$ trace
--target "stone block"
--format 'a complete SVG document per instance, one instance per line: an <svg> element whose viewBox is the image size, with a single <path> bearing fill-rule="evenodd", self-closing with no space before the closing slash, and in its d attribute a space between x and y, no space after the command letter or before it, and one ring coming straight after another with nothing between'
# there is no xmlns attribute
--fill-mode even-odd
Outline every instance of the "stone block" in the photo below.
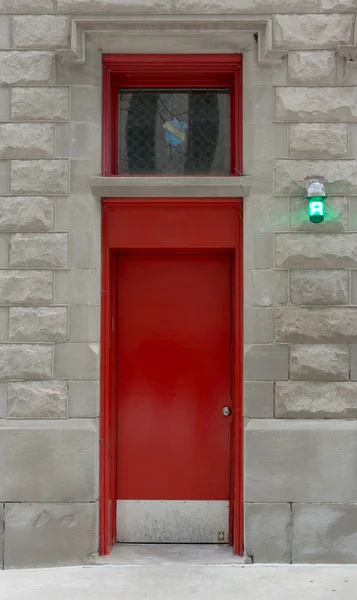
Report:
<svg viewBox="0 0 357 600"><path fill-rule="evenodd" d="M69 309L69 338L71 342L99 342L100 338L100 307L86 306L71 306Z"/></svg>
<svg viewBox="0 0 357 600"><path fill-rule="evenodd" d="M7 341L8 339L8 313L9 311L7 307L0 307L0 341Z"/></svg>
<svg viewBox="0 0 357 600"><path fill-rule="evenodd" d="M309 419L356 419L357 415L357 383L348 381L340 382L324 382L320 381L306 382L289 381L287 382L277 382L275 390L275 418Z"/></svg>
<svg viewBox="0 0 357 600"><path fill-rule="evenodd" d="M353 122L357 121L357 107L354 100L355 96L355 87L279 87L275 88L275 116L278 121L303 122Z"/></svg>
<svg viewBox="0 0 357 600"><path fill-rule="evenodd" d="M294 158L339 158L347 156L348 148L348 137L347 124L337 124L333 123L329 124L311 123L302 123L298 124L291 124L290 129L290 156Z"/></svg>
<svg viewBox="0 0 357 600"><path fill-rule="evenodd" d="M81 195L71 195L67 197L56 198L55 203L56 208L55 213L55 228L57 231L90 232L99 235L101 224L101 207L97 198L87 194Z"/></svg>
<svg viewBox="0 0 357 600"><path fill-rule="evenodd" d="M44 194L54 194L65 195L68 193L69 177L69 169L68 160L61 159L55 160L15 160L11 161L11 192L17 194L17 193Z"/></svg>
<svg viewBox="0 0 357 600"><path fill-rule="evenodd" d="M287 13L291 12L296 13L314 12L317 8L317 4L316 0L241 0L237 2L234 0L204 0L204 2L201 0L174 0L174 10L181 12L185 12L200 13L205 12L242 13L265 13L278 12ZM68 2L71 0L63 0Z"/></svg>
<svg viewBox="0 0 357 600"><path fill-rule="evenodd" d="M357 501L357 480L355 476L355 460L357 449L357 421L353 420L255 419L251 419L247 425L245 431L246 448L245 453L245 497L247 502L282 502L323 503L328 502L349 503Z"/></svg>
<svg viewBox="0 0 357 600"><path fill-rule="evenodd" d="M58 121L63 121L69 118L69 87L13 87L11 91L11 119L14 121L34 120L39 121L43 120Z"/></svg>
<svg viewBox="0 0 357 600"><path fill-rule="evenodd" d="M288 299L288 271L282 270L256 270L251 272L251 285L252 289L251 300L253 306L272 306L286 303Z"/></svg>
<svg viewBox="0 0 357 600"><path fill-rule="evenodd" d="M245 380L256 381L262 381L283 380L288 379L289 367L289 349L287 345L273 344L245 344L244 351Z"/></svg>
<svg viewBox="0 0 357 600"><path fill-rule="evenodd" d="M29 14L34 13L49 13L54 12L54 0L0 0L0 12L11 13L25 13Z"/></svg>
<svg viewBox="0 0 357 600"><path fill-rule="evenodd" d="M0 382L0 419L6 418L6 402L7 386L6 382ZM0 559L0 563L1 565L1 561ZM1 547L1 542L0 545Z"/></svg>
<svg viewBox="0 0 357 600"><path fill-rule="evenodd" d="M0 49L9 49L11 46L11 20L10 16L6 15L1 15L0 18Z"/></svg>
<svg viewBox="0 0 357 600"><path fill-rule="evenodd" d="M0 379L4 380L11 379L17 380L22 379L32 379L47 380L52 378L52 357L53 351L51 345L28 344L0 344Z"/></svg>
<svg viewBox="0 0 357 600"><path fill-rule="evenodd" d="M323 504L293 504L293 538L292 555L293 563L326 564L357 564L357 504Z"/></svg>
<svg viewBox="0 0 357 600"><path fill-rule="evenodd" d="M98 86L98 93L101 89L102 71L102 64L101 53L96 48L91 46L91 44L86 44L86 59L85 63L80 62L78 63L69 61L66 57L60 54L56 54L56 83L60 85L94 86Z"/></svg>
<svg viewBox="0 0 357 600"><path fill-rule="evenodd" d="M274 341L274 312L272 308L259 308L246 306L244 309L244 337L245 343L268 343Z"/></svg>
<svg viewBox="0 0 357 600"><path fill-rule="evenodd" d="M312 224L309 219L308 215L306 198L302 198L290 197L290 229L295 231L324 232L347 231L349 228L349 205L348 198L344 197L329 197L325 203L325 214L324 221L319 224ZM351 227L352 231L357 228ZM357 218L356 223L357 226Z"/></svg>
<svg viewBox="0 0 357 600"><path fill-rule="evenodd" d="M325 179L325 185L326 191L329 196L345 196L357 194L357 159L333 160L305 160L277 159L275 162L275 193L278 195L306 196L306 182L312 177L317 174Z"/></svg>
<svg viewBox="0 0 357 600"><path fill-rule="evenodd" d="M320 7L322 11L341 12L352 12L356 9L357 5L356 4L356 0L320 0Z"/></svg>
<svg viewBox="0 0 357 600"><path fill-rule="evenodd" d="M271 87L259 85L251 88L243 88L243 95L244 103L243 101L244 111L244 123L254 122L257 123L271 123L273 116L273 96Z"/></svg>
<svg viewBox="0 0 357 600"><path fill-rule="evenodd" d="M24 233L18 233L10 235L10 266L30 268L36 267L43 268L66 268L68 265L68 234L64 233L38 233L34 234Z"/></svg>
<svg viewBox="0 0 357 600"><path fill-rule="evenodd" d="M0 267L7 267L8 265L9 249L9 235L0 233Z"/></svg>
<svg viewBox="0 0 357 600"><path fill-rule="evenodd" d="M246 269L269 269L274 267L273 253L274 245L274 237L273 233L252 233L247 230L244 234L244 246L246 261Z"/></svg>
<svg viewBox="0 0 357 600"><path fill-rule="evenodd" d="M44 51L5 51L0 51L0 84L10 85L17 84L48 84L53 82L53 53Z"/></svg>
<svg viewBox="0 0 357 600"><path fill-rule="evenodd" d="M319 268L325 269L352 268L357 266L357 234L341 234L295 233L281 234L276 235L275 239L276 261L276 266L284 268L310 269Z"/></svg>
<svg viewBox="0 0 357 600"><path fill-rule="evenodd" d="M46 15L35 16L27 15L20 15L12 17L12 47L20 49L48 49L67 48L69 44L69 18L64 16Z"/></svg>
<svg viewBox="0 0 357 600"><path fill-rule="evenodd" d="M316 304L330 305L349 304L349 272L346 270L292 270L290 273L290 301L295 304L304 305L318 305Z"/></svg>
<svg viewBox="0 0 357 600"><path fill-rule="evenodd" d="M5 158L9 159L16 158L44 158L53 156L54 150L54 134L53 125L49 124L11 123L0 124L0 158Z"/></svg>
<svg viewBox="0 0 357 600"><path fill-rule="evenodd" d="M52 301L53 275L51 271L11 270L0 270L0 305L15 305L19 304L36 305L50 304Z"/></svg>
<svg viewBox="0 0 357 600"><path fill-rule="evenodd" d="M68 384L69 389L68 408L68 416L71 418L85 418L98 417L100 410L100 401L99 394L100 390L99 385L99 381L89 380L91 381L69 381Z"/></svg>
<svg viewBox="0 0 357 600"><path fill-rule="evenodd" d="M254 563L291 563L292 528L292 518L291 509L289 504L273 504L245 503L245 551L248 556L252 558Z"/></svg>
<svg viewBox="0 0 357 600"><path fill-rule="evenodd" d="M24 382L9 382L7 385L7 417L19 419L54 419L67 417L68 386L67 382L55 381L28 381Z"/></svg>
<svg viewBox="0 0 357 600"><path fill-rule="evenodd" d="M350 378L355 381L357 380L357 346L352 345L350 348L351 367L351 371Z"/></svg>
<svg viewBox="0 0 357 600"><path fill-rule="evenodd" d="M323 85L335 84L336 68L335 55L334 51L314 50L308 51L300 50L298 51L293 51L289 53L289 66L290 84L295 85L315 85L319 83Z"/></svg>
<svg viewBox="0 0 357 600"><path fill-rule="evenodd" d="M357 342L357 310L353 308L344 308L340 307L332 308L325 307L311 308L301 308L292 305L284 307L277 307L275 310L275 339L280 342L299 344L307 343L318 344L330 343L333 344L348 344Z"/></svg>
<svg viewBox="0 0 357 600"><path fill-rule="evenodd" d="M9 309L9 340L13 342L62 342L67 340L68 320L68 311L67 307L15 307Z"/></svg>
<svg viewBox="0 0 357 600"><path fill-rule="evenodd" d="M51 503L47 504L35 503L6 504L5 511L6 532L5 537L5 569L12 569L49 567L86 564L90 555L97 552L97 503L86 503L61 504Z"/></svg>
<svg viewBox="0 0 357 600"><path fill-rule="evenodd" d="M59 344L55 345L54 360L54 375L55 379L88 380L92 379L96 381L99 377L99 345L94 343L71 343L67 344Z"/></svg>
<svg viewBox="0 0 357 600"><path fill-rule="evenodd" d="M68 123L56 123L56 133L55 156L62 157L67 157L81 159L84 157L89 158L97 158L101 153L101 123L83 122L77 123L72 122ZM82 119L86 118L82 114Z"/></svg>
<svg viewBox="0 0 357 600"><path fill-rule="evenodd" d="M245 155L260 160L272 158L279 156L288 156L287 133L287 123L259 123L253 122L244 124L243 133L243 145L245 149Z"/></svg>
<svg viewBox="0 0 357 600"><path fill-rule="evenodd" d="M319 49L324 48L330 48L334 49L339 45L350 44L352 31L352 22L349 15L324 15L318 14L300 15L292 14L290 15L278 15L274 17L274 44L276 48L297 49L307 48L310 49L315 48Z"/></svg>
<svg viewBox="0 0 357 600"><path fill-rule="evenodd" d="M85 121L98 123L99 119L98 117L101 113L101 103L102 99L101 94L101 88L98 86L73 85L71 88L71 120L77 123L83 121L85 115Z"/></svg>
<svg viewBox="0 0 357 600"><path fill-rule="evenodd" d="M92 502L98 499L97 465L98 445L96 421L83 419L60 420L8 420L0 422L0 448L1 460L0 497L6 502Z"/></svg>
<svg viewBox="0 0 357 600"><path fill-rule="evenodd" d="M289 207L288 198L278 197L271 195L262 194L260 195L250 195L246 200L246 204L244 208L244 217L246 226L249 224L251 231L262 232L268 232L287 231L289 222ZM251 235L249 231L248 235Z"/></svg>
<svg viewBox="0 0 357 600"><path fill-rule="evenodd" d="M72 232L70 235L70 268L90 268L99 269L101 262L101 239L99 234L94 234L91 232Z"/></svg>
<svg viewBox="0 0 357 600"><path fill-rule="evenodd" d="M8 121L10 117L10 88L6 87L1 87L0 90L0 121Z"/></svg>
<svg viewBox="0 0 357 600"><path fill-rule="evenodd" d="M77 195L88 193L89 189L90 189L89 180L93 173L97 173L100 172L100 155L98 151L97 159L89 159L85 158L79 159L71 159L70 182L70 188L72 193Z"/></svg>
<svg viewBox="0 0 357 600"><path fill-rule="evenodd" d="M0 161L0 192L1 194L5 194L9 193L9 161L1 160Z"/></svg>
<svg viewBox="0 0 357 600"><path fill-rule="evenodd" d="M274 418L274 382L266 381L245 381L244 386L244 416L247 418Z"/></svg>
<svg viewBox="0 0 357 600"><path fill-rule="evenodd" d="M55 302L59 304L80 305L99 305L100 301L100 271L88 269L73 269L66 271L59 271L55 273Z"/></svg>
<svg viewBox="0 0 357 600"><path fill-rule="evenodd" d="M85 14L89 13L98 14L117 14L134 13L171 12L171 4L170 0L85 0L57 0L57 9L59 13L70 13Z"/></svg>
<svg viewBox="0 0 357 600"><path fill-rule="evenodd" d="M15 197L0 197L0 231L40 232L47 231L53 229L54 208L52 199L44 197Z"/></svg>

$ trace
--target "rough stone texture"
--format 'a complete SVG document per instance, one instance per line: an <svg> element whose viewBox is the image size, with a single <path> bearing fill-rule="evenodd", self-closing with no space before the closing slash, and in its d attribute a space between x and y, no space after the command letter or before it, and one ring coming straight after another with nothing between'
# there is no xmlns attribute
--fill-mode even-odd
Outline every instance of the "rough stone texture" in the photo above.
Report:
<svg viewBox="0 0 357 600"><path fill-rule="evenodd" d="M8 339L8 308L0 307L0 341L7 341Z"/></svg>
<svg viewBox="0 0 357 600"><path fill-rule="evenodd" d="M272 308L263 308L246 306L244 309L244 339L245 343L268 343L274 341L274 312Z"/></svg>
<svg viewBox="0 0 357 600"><path fill-rule="evenodd" d="M288 194L298 196L305 196L306 192L306 183L311 177L318 176L324 178L327 195L338 196L353 195L357 194L357 160L301 160L277 159L275 162L275 192L279 195L284 195Z"/></svg>
<svg viewBox="0 0 357 600"><path fill-rule="evenodd" d="M348 381L335 383L317 382L302 382L290 381L288 382L277 382L275 392L275 417L280 418L309 419L313 418L318 419L347 419L349 418L356 419L357 415L357 383Z"/></svg>
<svg viewBox="0 0 357 600"><path fill-rule="evenodd" d="M319 15L315 14L303 15L293 15L277 15L274 19L274 39L275 47L280 48L295 49L310 48L335 48L339 45L347 44L351 44L352 28L352 20L350 15Z"/></svg>
<svg viewBox="0 0 357 600"><path fill-rule="evenodd" d="M44 158L53 156L54 148L54 132L53 125L49 124L7 123L8 124L0 124L0 158L27 158L30 156L34 158Z"/></svg>
<svg viewBox="0 0 357 600"><path fill-rule="evenodd" d="M37 48L49 48L53 49L60 48L66 48L69 44L69 17L49 15L34 16L26 15L14 16L12 20L12 44L14 48L24 48L28 49Z"/></svg>
<svg viewBox="0 0 357 600"><path fill-rule="evenodd" d="M357 504L307 504L293 504L293 562L297 563L324 564L355 564L357 560Z"/></svg>
<svg viewBox="0 0 357 600"><path fill-rule="evenodd" d="M292 526L291 521L291 509L289 504L256 504L245 503L245 551L248 556L253 558L253 563L291 563Z"/></svg>
<svg viewBox="0 0 357 600"><path fill-rule="evenodd" d="M11 117L13 121L30 120L46 120L63 121L69 118L69 87L26 87L18 88L14 87L11 91Z"/></svg>
<svg viewBox="0 0 357 600"><path fill-rule="evenodd" d="M349 229L349 205L348 198L344 197L329 197L325 203L325 217L323 222L319 224L312 224L309 219L308 215L306 198L302 198L290 197L290 229L295 231L326 232L345 231ZM353 227L351 223L351 230L357 230L357 226Z"/></svg>
<svg viewBox="0 0 357 600"><path fill-rule="evenodd" d="M316 0L241 0L237 2L234 0L174 0L174 10L181 12L188 12L199 13L206 12L249 13L290 12L303 13L317 10L318 5ZM69 2L72 0L59 0Z"/></svg>
<svg viewBox="0 0 357 600"><path fill-rule="evenodd" d="M269 381L245 381L244 386L244 416L247 418L272 418L274 415L274 383Z"/></svg>
<svg viewBox="0 0 357 600"><path fill-rule="evenodd" d="M77 417L83 418L98 417L100 408L99 395L99 381L95 381L69 381L68 384L69 391L68 392L68 416L72 418Z"/></svg>
<svg viewBox="0 0 357 600"><path fill-rule="evenodd" d="M32 344L28 345L22 344L0 344L0 379L26 379L33 379L46 380L52 378L52 357L53 351L51 345L44 345Z"/></svg>
<svg viewBox="0 0 357 600"><path fill-rule="evenodd" d="M19 13L39 13L54 12L54 0L0 0L0 12Z"/></svg>
<svg viewBox="0 0 357 600"><path fill-rule="evenodd" d="M324 85L334 84L336 72L335 55L334 51L292 51L289 55L289 68L290 84L295 84L316 85L317 82Z"/></svg>
<svg viewBox="0 0 357 600"><path fill-rule="evenodd" d="M275 90L275 116L278 121L317 122L352 122L357 121L357 106L355 100L355 87L277 87Z"/></svg>
<svg viewBox="0 0 357 600"><path fill-rule="evenodd" d="M9 304L13 305L22 304L33 305L50 304L53 299L53 275L51 271L35 271L27 270L23 271L9 270L0 270L0 304L5 305Z"/></svg>
<svg viewBox="0 0 357 600"><path fill-rule="evenodd" d="M53 75L53 56L52 52L38 51L0 51L0 84L44 84L52 83Z"/></svg>
<svg viewBox="0 0 357 600"><path fill-rule="evenodd" d="M97 551L97 503L55 504L56 503L45 504L41 503L21 504L14 503L5 505L6 532L5 537L5 569L47 567L86 564L90 555ZM52 540L56 540L55 545Z"/></svg>
<svg viewBox="0 0 357 600"><path fill-rule="evenodd" d="M348 346L326 345L305 345L291 346L290 351L290 379L295 380L344 381L349 379L349 350Z"/></svg>
<svg viewBox="0 0 357 600"><path fill-rule="evenodd" d="M10 236L10 265L14 267L23 267L30 268L34 267L47 268L66 268L68 261L68 235L64 233L41 233L35 234L17 233Z"/></svg>
<svg viewBox="0 0 357 600"><path fill-rule="evenodd" d="M95 420L78 419L62 420L43 420L31 421L9 420L0 422L0 450L1 458L0 497L6 502L94 502L98 496L96 467L98 460L97 455L98 451L97 426Z"/></svg>
<svg viewBox="0 0 357 600"><path fill-rule="evenodd" d="M345 270L332 271L328 270L292 270L290 273L290 301L295 304L301 305L302 304L328 305L345 304L349 304L349 272Z"/></svg>
<svg viewBox="0 0 357 600"><path fill-rule="evenodd" d="M262 381L281 380L288 379L288 367L289 357L288 346L284 345L274 344L261 345L257 344L246 344L244 350L245 374L245 379L252 381Z"/></svg>
<svg viewBox="0 0 357 600"><path fill-rule="evenodd" d="M276 308L275 332L276 340L281 342L294 343L298 344L303 343L309 343L318 344L325 343L340 344L357 343L357 310L353 308L329 308L325 307L307 308L300 308L292 306L280 307Z"/></svg>
<svg viewBox="0 0 357 600"><path fill-rule="evenodd" d="M288 234L277 234L275 239L276 243L275 247L276 251L276 266L288 268L323 268L328 269L357 267L357 234L335 234L335 235L311 233L290 233Z"/></svg>
<svg viewBox="0 0 357 600"><path fill-rule="evenodd" d="M68 194L68 160L57 160L15 160L11 161L11 189L12 193L55 194Z"/></svg>
<svg viewBox="0 0 357 600"><path fill-rule="evenodd" d="M246 447L245 492L247 502L333 502L348 503L357 501L357 480L355 476L355 467L357 447L357 420L349 420L251 419L247 425L245 431Z"/></svg>
<svg viewBox="0 0 357 600"><path fill-rule="evenodd" d="M7 415L9 418L26 419L52 419L63 418L67 416L68 387L66 382L50 381L46 382L36 381L29 381L25 382L9 382L7 385Z"/></svg>
<svg viewBox="0 0 357 600"><path fill-rule="evenodd" d="M325 11L338 12L352 12L357 9L357 5L356 0L320 0L320 6L321 10Z"/></svg>
<svg viewBox="0 0 357 600"><path fill-rule="evenodd" d="M68 318L68 309L65 307L18 307L9 309L9 340L13 342L62 342L67 340Z"/></svg>
<svg viewBox="0 0 357 600"><path fill-rule="evenodd" d="M54 209L53 204L53 200L45 197L0 197L0 231L4 231L39 232L48 231L53 228Z"/></svg>
<svg viewBox="0 0 357 600"><path fill-rule="evenodd" d="M251 301L254 306L271 306L279 304L286 304L288 297L288 272L283 270L256 270L251 272L251 285L252 289L251 294Z"/></svg>
<svg viewBox="0 0 357 600"><path fill-rule="evenodd" d="M171 4L170 0L57 0L57 9L59 13L85 13L117 14L137 12L143 13L162 12L171 12Z"/></svg>
<svg viewBox="0 0 357 600"><path fill-rule="evenodd" d="M56 379L87 380L93 379L95 380L99 378L99 348L98 344L92 343L72 343L68 344L56 344L54 354L54 376Z"/></svg>
<svg viewBox="0 0 357 600"><path fill-rule="evenodd" d="M302 123L300 124L292 124L290 127L290 156L293 158L338 158L347 156L348 146L348 133L347 124L338 124Z"/></svg>

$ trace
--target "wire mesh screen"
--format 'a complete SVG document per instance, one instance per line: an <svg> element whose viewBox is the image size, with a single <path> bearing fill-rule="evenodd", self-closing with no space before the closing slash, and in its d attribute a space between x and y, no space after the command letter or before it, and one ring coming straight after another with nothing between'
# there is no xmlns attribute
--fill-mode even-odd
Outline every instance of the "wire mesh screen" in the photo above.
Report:
<svg viewBox="0 0 357 600"><path fill-rule="evenodd" d="M230 174L230 131L229 90L137 90L119 92L119 173L131 175L152 175L156 174L179 175L210 175Z"/></svg>

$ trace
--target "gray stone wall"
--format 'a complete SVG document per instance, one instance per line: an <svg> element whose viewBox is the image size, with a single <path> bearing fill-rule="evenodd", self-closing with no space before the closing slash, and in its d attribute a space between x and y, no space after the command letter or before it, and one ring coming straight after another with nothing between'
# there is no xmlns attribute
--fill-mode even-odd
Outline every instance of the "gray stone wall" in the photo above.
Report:
<svg viewBox="0 0 357 600"><path fill-rule="evenodd" d="M97 549L99 370L100 231L100 200L91 196L88 178L100 172L101 98L101 46L88 42L85 64L67 62L62 52L70 45L71 20L77 16L164 15L238 15L267 18L272 21L273 47L288 52L280 64L260 64L254 37L244 50L244 173L255 177L251 194L244 199L245 297L246 550L255 562L357 562L355 442L357 427L357 68L337 53L337 46L353 44L355 0L0 0L0 517L6 527L0 527L0 563L6 568L82 563ZM315 226L308 223L304 188L307 177L324 176L329 196L325 223ZM228 50L217 48L212 40L212 52Z"/></svg>

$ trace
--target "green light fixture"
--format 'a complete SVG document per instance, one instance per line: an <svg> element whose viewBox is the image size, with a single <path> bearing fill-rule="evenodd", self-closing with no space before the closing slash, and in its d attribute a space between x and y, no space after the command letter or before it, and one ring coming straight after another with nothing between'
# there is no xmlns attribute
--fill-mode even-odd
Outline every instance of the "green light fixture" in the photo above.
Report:
<svg viewBox="0 0 357 600"><path fill-rule="evenodd" d="M324 186L318 179L313 179L307 182L307 190L308 210L308 214L310 222L316 224L320 223L324 221L325 205L326 194Z"/></svg>

